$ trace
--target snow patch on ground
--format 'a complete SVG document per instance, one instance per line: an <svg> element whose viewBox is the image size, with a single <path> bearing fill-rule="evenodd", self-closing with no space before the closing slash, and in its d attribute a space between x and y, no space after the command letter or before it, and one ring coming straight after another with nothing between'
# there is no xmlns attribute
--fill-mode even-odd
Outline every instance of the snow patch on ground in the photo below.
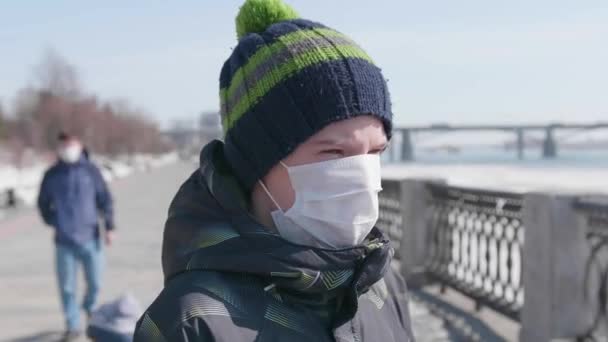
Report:
<svg viewBox="0 0 608 342"><path fill-rule="evenodd" d="M0 165L0 194L4 194L7 190L12 189L15 193L18 202L27 206L33 206L36 201L39 189L44 173L48 168L51 165L40 160L27 167L20 168L10 165ZM127 157L112 158L101 156L94 156L93 161L99 168L105 180L109 182L118 179L126 177L134 173L146 172L152 169L175 163L179 158L177 152L172 152L162 155L138 155ZM5 203L0 203L0 207L4 204ZM2 214L0 209L0 219Z"/></svg>
<svg viewBox="0 0 608 342"><path fill-rule="evenodd" d="M508 165L468 164L464 165L452 164L413 164L391 164L383 166L383 177L392 179L415 178L427 178L444 179L451 185L476 188L520 192L541 191L583 193L603 193L608 194L608 169L600 167L595 168L565 167L521 166Z"/></svg>

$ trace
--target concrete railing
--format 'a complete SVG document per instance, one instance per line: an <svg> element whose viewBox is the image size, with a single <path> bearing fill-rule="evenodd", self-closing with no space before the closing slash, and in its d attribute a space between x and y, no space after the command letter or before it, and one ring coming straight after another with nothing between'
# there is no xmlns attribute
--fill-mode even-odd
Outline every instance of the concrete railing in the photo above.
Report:
<svg viewBox="0 0 608 342"><path fill-rule="evenodd" d="M467 189L448 186L438 180L407 179L384 181L380 200L381 208L379 227L388 231L395 243L402 272L410 284L416 286L434 283L457 290L475 301L477 307L487 306L518 322L521 326L520 341L542 342L560 338L582 341L606 341L608 317L608 200L600 198L586 198L560 193L529 193L523 194Z"/></svg>

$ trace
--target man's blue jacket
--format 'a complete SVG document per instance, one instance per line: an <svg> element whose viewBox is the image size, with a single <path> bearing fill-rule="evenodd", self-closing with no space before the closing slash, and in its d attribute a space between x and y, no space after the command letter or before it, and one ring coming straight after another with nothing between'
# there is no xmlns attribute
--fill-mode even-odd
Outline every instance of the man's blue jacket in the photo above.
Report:
<svg viewBox="0 0 608 342"><path fill-rule="evenodd" d="M100 172L96 166L83 156L75 163L66 163L60 160L48 170L44 176L38 198L38 207L44 222L56 230L55 239L56 243L63 244L81 245L99 237L99 223L101 217L105 223L105 228L110 230L114 228L112 198L107 186Z"/></svg>

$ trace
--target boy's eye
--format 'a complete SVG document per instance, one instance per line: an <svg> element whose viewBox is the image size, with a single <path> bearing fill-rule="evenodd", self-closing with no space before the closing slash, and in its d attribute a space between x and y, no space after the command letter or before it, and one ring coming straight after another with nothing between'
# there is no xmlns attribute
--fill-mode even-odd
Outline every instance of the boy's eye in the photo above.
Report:
<svg viewBox="0 0 608 342"><path fill-rule="evenodd" d="M369 154L381 154L387 150L387 146L384 146L386 147L375 149L370 151Z"/></svg>
<svg viewBox="0 0 608 342"><path fill-rule="evenodd" d="M327 149L329 150L325 150L321 151L321 154L336 155L341 155L343 154L342 150L336 149Z"/></svg>

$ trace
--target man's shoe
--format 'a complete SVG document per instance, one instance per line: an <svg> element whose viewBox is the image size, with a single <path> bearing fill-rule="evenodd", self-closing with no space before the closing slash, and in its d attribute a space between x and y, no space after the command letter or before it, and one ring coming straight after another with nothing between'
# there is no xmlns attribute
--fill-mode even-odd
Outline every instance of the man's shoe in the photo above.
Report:
<svg viewBox="0 0 608 342"><path fill-rule="evenodd" d="M68 342L77 341L81 335L82 333L79 331L73 330L70 330L66 331L61 340L63 342Z"/></svg>

